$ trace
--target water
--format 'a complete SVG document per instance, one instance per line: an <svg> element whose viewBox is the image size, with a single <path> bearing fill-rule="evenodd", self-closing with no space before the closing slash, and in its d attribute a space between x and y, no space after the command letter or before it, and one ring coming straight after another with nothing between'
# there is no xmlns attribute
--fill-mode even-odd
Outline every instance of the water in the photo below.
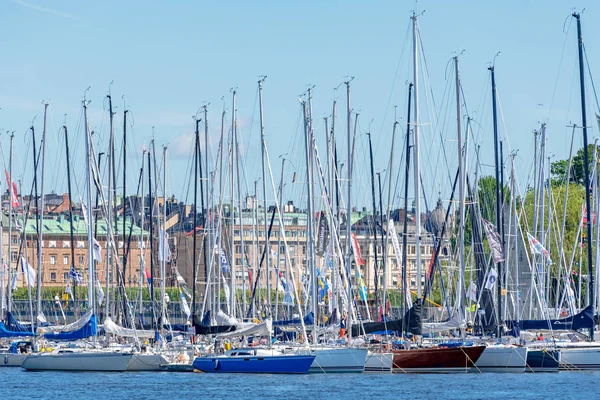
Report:
<svg viewBox="0 0 600 400"><path fill-rule="evenodd" d="M99 399L162 399L166 400L185 399L284 399L317 399L321 400L348 399L411 399L538 399L542 398L579 399L597 398L597 383L600 377L600 372L574 372L518 374L494 374L408 375L360 374L270 375L244 375L158 372L130 373L25 372L18 368L2 368L0 372L0 399Z"/></svg>

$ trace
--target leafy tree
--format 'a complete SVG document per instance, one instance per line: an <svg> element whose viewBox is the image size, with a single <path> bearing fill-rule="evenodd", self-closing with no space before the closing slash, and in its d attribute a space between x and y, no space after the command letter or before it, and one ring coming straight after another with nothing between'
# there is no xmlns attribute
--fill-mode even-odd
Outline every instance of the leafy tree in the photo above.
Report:
<svg viewBox="0 0 600 400"><path fill-rule="evenodd" d="M572 157L571 170L569 177L569 183L575 183L580 185L584 185L585 178L584 169L584 159L585 155L583 147L577 151L576 155ZM559 185L565 183L567 179L568 165L568 159L566 160L561 160L551 163L551 177L553 185ZM596 151L598 155L597 159L600 161L600 147L596 146L593 144L588 144L588 150L589 172L593 171L593 164L595 159L594 155L594 151Z"/></svg>

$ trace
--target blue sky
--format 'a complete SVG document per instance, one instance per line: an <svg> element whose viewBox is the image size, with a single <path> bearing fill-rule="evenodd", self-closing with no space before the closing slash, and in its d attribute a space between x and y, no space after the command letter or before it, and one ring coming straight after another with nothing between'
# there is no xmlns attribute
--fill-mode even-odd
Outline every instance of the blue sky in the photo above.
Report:
<svg viewBox="0 0 600 400"><path fill-rule="evenodd" d="M139 150L151 140L153 127L157 147L169 144L168 191L185 199L194 125L192 117L205 102L209 102L209 122L213 152L218 138L224 96L228 130L231 116L231 87L237 87L246 190L253 191L253 181L261 176L257 95L257 81L259 75L268 75L264 85L265 131L275 177L279 178L280 155L285 153L295 166L288 169L286 197L302 199L302 179L291 185L292 169L302 178L304 161L299 98L309 84L315 85L313 113L323 163L325 155L323 117L331 115L333 98L339 98L339 136L345 136L345 92L335 87L352 75L352 108L360 113L355 186L359 206L370 204L368 158L365 132L372 131L377 171L387 168L395 105L402 133L398 138L394 175L398 172L406 110L407 81L412 81L410 17L416 3L407 1L243 1L195 2L0 0L0 48L4 57L0 67L0 129L15 131L15 175L30 185L30 135L26 131L35 116L36 132L42 132L42 101L51 99L48 129L47 188L66 191L63 136L59 131L66 112L79 189L82 181L83 150L80 109L84 90L90 85L90 124L97 134L97 149L107 145L108 115L104 98L112 81L118 141L122 133L123 94L134 118L128 155L128 187L135 187L140 164ZM468 112L475 119L474 134L484 164L491 164L493 152L489 74L487 67L497 52L496 71L502 118L500 129L506 144L505 155L518 149L516 163L521 187L526 186L532 163L533 133L541 121L548 122L549 151L556 159L566 158L570 139L569 122L580 124L575 23L569 16L574 7L583 11L582 22L592 76L600 64L595 38L599 37L600 7L593 1L501 1L418 1L418 11L426 10L418 20L429 77L421 76L421 118L423 137L423 175L430 203L437 193L448 194L448 169L439 149L444 142L449 168L456 168L456 124L451 59L460 50L460 72ZM592 113L597 108L587 79L590 141L599 136ZM7 160L8 136L0 134L4 164ZM430 93L436 106L425 106ZM484 165L483 174L493 172ZM579 134L575 146L582 145Z"/></svg>

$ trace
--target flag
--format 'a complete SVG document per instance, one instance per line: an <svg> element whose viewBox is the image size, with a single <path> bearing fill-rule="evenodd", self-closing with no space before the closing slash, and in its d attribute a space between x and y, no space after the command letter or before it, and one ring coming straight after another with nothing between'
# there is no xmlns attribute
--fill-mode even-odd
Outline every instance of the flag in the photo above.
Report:
<svg viewBox="0 0 600 400"><path fill-rule="evenodd" d="M186 314L188 320L190 318L191 314L191 312L185 297L184 293L181 290L180 292L181 308L184 313Z"/></svg>
<svg viewBox="0 0 600 400"><path fill-rule="evenodd" d="M11 199L12 207L15 208L19 207L18 197L15 182L12 182L9 173L5 170L6 179L8 188L12 187Z"/></svg>
<svg viewBox="0 0 600 400"><path fill-rule="evenodd" d="M73 265L70 269L69 275L71 279L75 280L76 283L81 284L83 281L83 277L81 273L77 272Z"/></svg>
<svg viewBox="0 0 600 400"><path fill-rule="evenodd" d="M488 275L485 285L485 289L491 290L494 286L497 280L498 276L496 269L492 268L491 268Z"/></svg>
<svg viewBox="0 0 600 400"><path fill-rule="evenodd" d="M17 268L12 278L11 289L13 291L17 289L17 283L19 272L18 268Z"/></svg>
<svg viewBox="0 0 600 400"><path fill-rule="evenodd" d="M22 270L24 275L25 281L28 287L32 287L35 285L36 277L36 272L30 264L26 261L24 257L21 257L21 262Z"/></svg>
<svg viewBox="0 0 600 400"><path fill-rule="evenodd" d="M101 246L98 241L94 238L93 239L93 257L94 261L100 262L102 261L101 250L102 249Z"/></svg>
<svg viewBox="0 0 600 400"><path fill-rule="evenodd" d="M182 292L191 299L191 294L190 294L188 286L183 277L182 277L177 269L175 269L177 283Z"/></svg>
<svg viewBox="0 0 600 400"><path fill-rule="evenodd" d="M331 239L329 242L325 253L324 266L325 271L331 270L333 267L333 260L332 256L333 252L333 243Z"/></svg>
<svg viewBox="0 0 600 400"><path fill-rule="evenodd" d="M162 229L159 229L159 242L158 261L162 261L171 262L171 252L170 247L168 241L169 236L167 232Z"/></svg>
<svg viewBox="0 0 600 400"><path fill-rule="evenodd" d="M368 298L368 295L365 283L360 272L359 268L356 269L357 276L357 280L359 288L359 293L361 300L365 301L366 302Z"/></svg>
<svg viewBox="0 0 600 400"><path fill-rule="evenodd" d="M552 260L550 259L550 255L548 251L544 248L538 240L528 232L527 231L527 235L531 252L533 253L531 254L539 254L544 255L550 265L552 264Z"/></svg>
<svg viewBox="0 0 600 400"><path fill-rule="evenodd" d="M223 249L219 246L218 245L219 256L221 269L224 274L229 272L229 266L227 258Z"/></svg>
<svg viewBox="0 0 600 400"><path fill-rule="evenodd" d="M316 249L316 254L319 256L323 256L325 252L329 237L329 229L326 216L322 211L319 218L318 225Z"/></svg>
<svg viewBox="0 0 600 400"><path fill-rule="evenodd" d="M475 283L473 282L471 282L467 290L467 298L473 301L473 302L477 302L477 287Z"/></svg>
<svg viewBox="0 0 600 400"><path fill-rule="evenodd" d="M96 289L97 299L98 305L101 305L104 299L104 293L101 285L99 280L97 278L96 280Z"/></svg>
<svg viewBox="0 0 600 400"><path fill-rule="evenodd" d="M584 203L582 206L582 224L587 224L587 208ZM597 213L593 212L591 214L592 221L592 225L595 225L596 223L596 214Z"/></svg>
<svg viewBox="0 0 600 400"><path fill-rule="evenodd" d="M69 294L71 299L73 300L73 295L70 281L67 280L65 291L65 293Z"/></svg>
<svg viewBox="0 0 600 400"><path fill-rule="evenodd" d="M504 250L502 245L502 241L498 232L495 226L491 222L487 220L482 218L483 225L484 227L490 248L492 251L493 258L495 263L501 262L505 260Z"/></svg>
<svg viewBox="0 0 600 400"><path fill-rule="evenodd" d="M80 202L82 210L82 215L83 215L86 227L88 227L90 226L90 221L88 221L88 213L86 205L83 200L81 196L80 197ZM93 221L91 221L92 225L93 223Z"/></svg>
<svg viewBox="0 0 600 400"><path fill-rule="evenodd" d="M356 264L360 266L365 264L365 260L362 257L359 244L358 243L355 233L351 233L352 245L352 247Z"/></svg>
<svg viewBox="0 0 600 400"><path fill-rule="evenodd" d="M151 287L152 283L152 278L150 273L147 268L146 269L144 265L145 278L146 276L148 287Z"/></svg>

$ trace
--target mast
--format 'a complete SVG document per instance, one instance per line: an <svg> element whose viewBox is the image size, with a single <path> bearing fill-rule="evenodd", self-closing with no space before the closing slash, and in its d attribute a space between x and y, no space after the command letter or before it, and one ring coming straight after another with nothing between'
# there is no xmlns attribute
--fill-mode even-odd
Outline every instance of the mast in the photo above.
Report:
<svg viewBox="0 0 600 400"><path fill-rule="evenodd" d="M92 182L91 171L93 159L91 152L90 136L87 119L87 102L84 96L83 106L84 110L84 130L85 138L86 160L86 164L87 200L88 205L87 210L87 217L88 225L87 229L88 235L88 303L94 315L96 311L95 307L94 286L95 274L93 252L94 244L91 224L93 220L92 209Z"/></svg>
<svg viewBox="0 0 600 400"><path fill-rule="evenodd" d="M464 172L462 154L461 110L460 95L460 81L458 56L454 57L455 67L456 104L457 110L457 140L459 180L459 267L459 276L456 295L457 306L461 320L465 317L463 289L464 289L465 260L464 255L465 250L464 245L465 216L464 191ZM444 239L440 236L438 240L442 241ZM461 330L463 335L465 330Z"/></svg>
<svg viewBox="0 0 600 400"><path fill-rule="evenodd" d="M407 124L406 131L406 145L405 150L406 154L404 192L404 213L403 224L402 247L402 288L403 294L401 299L402 309L402 316L406 315L407 309L407 304L406 300L409 296L407 276L407 256L408 222L407 210L408 206L409 175L410 169L410 149L411 113L411 95L413 84L409 82L408 99ZM395 128L397 123L395 123L393 128ZM391 175L389 179L391 180Z"/></svg>
<svg viewBox="0 0 600 400"><path fill-rule="evenodd" d="M122 225L123 232L122 236L124 245L127 242L126 237L126 212L127 206L126 183L126 178L127 166L126 162L127 156L127 115L128 111L125 104L123 115L123 173L122 177L123 181L123 205L122 218L123 216ZM127 265L128 251L123 251L122 266L123 279L125 280L127 275L126 274ZM125 309L125 303L124 305L124 311Z"/></svg>
<svg viewBox="0 0 600 400"><path fill-rule="evenodd" d="M346 227L346 263L347 277L349 282L348 293L348 310L347 323L349 335L351 336L352 326L353 303L351 267L352 248L351 227L351 215L352 211L351 204L352 162L352 142L351 138L352 134L351 127L350 89L350 80L345 82L347 90L347 173L348 178L347 189L347 204ZM360 268L357 264L355 268Z"/></svg>
<svg viewBox="0 0 600 400"><path fill-rule="evenodd" d="M268 225L267 218L267 209L266 186L265 150L266 145L265 141L264 130L263 100L262 97L262 85L266 78L264 75L258 82L259 96L259 105L260 127L261 149L262 175L263 203L264 232L265 238L266 260L266 281L267 303L269 311L267 315L271 315L271 304L270 281L270 265L271 251L269 237L267 234Z"/></svg>
<svg viewBox="0 0 600 400"><path fill-rule="evenodd" d="M581 28L580 14L574 13L571 15L576 18L577 22L578 44L579 72L582 122L584 149L584 166L587 216L586 228L588 240L587 247L587 256L588 274L589 288L588 292L589 302L595 313L594 278L592 260L592 249L590 243L592 238L590 188L589 165L587 125L586 113L585 90L585 82L583 58L583 40ZM594 341L594 325L590 330L590 340Z"/></svg>
<svg viewBox="0 0 600 400"><path fill-rule="evenodd" d="M167 305L165 300L166 296L166 292L165 288L166 284L166 262L167 252L166 250L169 245L167 240L166 215L167 210L166 207L166 182L167 160L167 147L165 144L163 147L163 217L162 232L158 232L161 236L161 241L158 242L163 244L161 246L162 255L160 275L161 281L161 325L166 323L166 307Z"/></svg>
<svg viewBox="0 0 600 400"><path fill-rule="evenodd" d="M278 320L278 315L279 295L278 291L279 283L279 273L281 273L280 262L281 237L285 234L284 228L280 226L277 248L277 261L278 273L276 273L275 281L276 283L276 301L275 316L275 320ZM279 217L283 222L283 212L282 208L283 196L283 192L284 182L283 184L284 174L285 159L286 158L282 157L281 173L279 189L279 200L278 209Z"/></svg>
<svg viewBox="0 0 600 400"><path fill-rule="evenodd" d="M379 277L378 270L379 272L378 263L378 252L377 245L378 247L377 232L377 225L376 221L377 211L376 199L375 190L375 175L373 161L373 153L371 137L370 131L367 135L368 136L370 161L371 183L372 204L373 208L373 220L372 218L374 233L374 278L375 304L376 309L379 314L378 304L379 305L378 285Z"/></svg>
<svg viewBox="0 0 600 400"><path fill-rule="evenodd" d="M157 324L154 303L155 305L154 286L154 256L153 223L153 209L154 207L152 197L152 178L151 155L149 151L147 156L148 172L148 184L149 188L148 192L149 198L149 224L150 258L150 278L151 282L150 289L151 306L152 314L152 329L158 329Z"/></svg>
<svg viewBox="0 0 600 400"><path fill-rule="evenodd" d="M42 295L41 291L42 279L42 254L43 232L42 226L44 211L44 172L46 140L46 131L47 113L48 103L44 103L44 120L42 138L41 171L41 206L36 210L39 214L38 231L38 263L37 286L37 317L43 316L42 307ZM37 164L36 166L36 173L37 171Z"/></svg>
<svg viewBox="0 0 600 400"><path fill-rule="evenodd" d="M13 145L14 133L11 133L10 140L9 167L10 182L8 182L9 190L9 209L8 232L8 254L5 259L7 264L8 278L7 286L8 290L7 311L9 314L12 310L12 285L11 254L12 230L13 209L12 208L12 198L14 194L13 188L12 177L12 161ZM24 234L26 230L24 225L23 230Z"/></svg>
<svg viewBox="0 0 600 400"><path fill-rule="evenodd" d="M195 131L194 174L194 193L193 216L193 250L192 273L193 277L192 298L192 305L191 309L192 315L195 315L196 303L196 287L197 273L196 269L197 261L197 231L196 227L197 219L197 202L198 164L199 130L200 119L195 120L196 126Z"/></svg>
<svg viewBox="0 0 600 400"><path fill-rule="evenodd" d="M208 264L207 249L211 249L210 242L207 244L210 239L209 234L211 227L206 225L212 225L212 220L207 220L208 213L211 208L211 190L208 185L211 183L209 170L208 149L208 128L207 107L206 103L203 107L204 113L204 143L205 141L204 156L205 166L204 171L200 170L202 180L202 171L206 176L206 209L205 207L204 200L202 200L203 225L204 229L203 244L203 255L205 284L208 285L209 268ZM201 181L201 193L202 191L202 183Z"/></svg>
<svg viewBox="0 0 600 400"><path fill-rule="evenodd" d="M495 174L496 188L495 192L496 196L496 225L499 232L501 232L500 201L500 181L499 160L498 137L497 108L496 101L497 101L495 77L495 70L493 65L487 68L491 71L492 91L493 119L494 141L495 165ZM497 334L499 339L502 335L502 325L500 320L502 316L502 311L501 278L503 275L503 262L498 262L498 288L497 293L498 315Z"/></svg>
<svg viewBox="0 0 600 400"><path fill-rule="evenodd" d="M420 151L419 112L418 89L418 51L417 28L417 17L414 13L412 17L413 23L413 49L414 91L415 127L414 128L414 142L415 186L415 190L414 194L415 198L416 244L416 263L417 277L416 281L417 285L417 299L422 297L422 286L421 281L422 277L421 264L421 214L420 195L421 191L420 170Z"/></svg>
<svg viewBox="0 0 600 400"><path fill-rule="evenodd" d="M307 215L309 255L311 293L311 310L316 319L318 316L318 301L315 247L314 235L316 230L314 224L314 214L315 210L314 197L313 176L314 170L313 166L314 142L314 134L312 126L312 87L308 87L308 104L306 117L307 129L306 135L307 145L307 184L309 188L308 195L308 217ZM317 340L316 335L313 335L314 344Z"/></svg>
<svg viewBox="0 0 600 400"><path fill-rule="evenodd" d="M230 235L230 271L229 294L230 292L229 306L230 312L233 313L235 309L234 283L235 273L235 244L234 239L235 227L234 229L235 221L235 204L234 181L234 173L233 169L235 156L235 144L237 132L237 120L236 97L236 90L233 90L232 101L232 135L231 148L230 171L230 193L231 197L230 214L231 219L230 222L231 226Z"/></svg>
<svg viewBox="0 0 600 400"><path fill-rule="evenodd" d="M69 145L67 127L66 125L63 126L65 135L66 153L67 179L68 187L69 204L70 236L71 264L71 272L73 272L72 280L73 288L73 296L75 305L77 300L76 290L77 286L77 281L75 271L75 257L74 234L73 218L72 205L72 198L71 175L70 166Z"/></svg>
<svg viewBox="0 0 600 400"><path fill-rule="evenodd" d="M113 278L112 274L110 274L112 265L112 252L110 243L113 237L112 234L112 223L113 217L112 213L113 191L113 181L112 179L114 172L114 114L112 110L112 99L110 93L107 97L109 101L110 138L109 138L108 163L108 190L106 214L106 224L107 230L105 247L106 245L106 285L105 308L105 316L108 317L111 315L110 303L111 293L111 282Z"/></svg>

